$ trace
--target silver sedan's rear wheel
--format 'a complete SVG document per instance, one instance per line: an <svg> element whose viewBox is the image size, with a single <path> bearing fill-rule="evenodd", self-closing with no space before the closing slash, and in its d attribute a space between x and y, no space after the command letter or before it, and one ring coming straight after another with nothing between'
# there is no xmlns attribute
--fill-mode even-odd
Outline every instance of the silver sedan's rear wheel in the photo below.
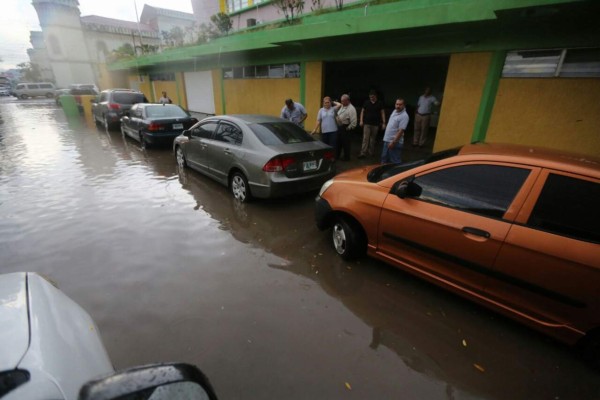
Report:
<svg viewBox="0 0 600 400"><path fill-rule="evenodd" d="M246 177L240 172L235 172L232 176L230 184L231 191L235 199L239 200L241 202L248 202L251 198L250 190L248 184Z"/></svg>
<svg viewBox="0 0 600 400"><path fill-rule="evenodd" d="M332 227L332 238L334 247L337 253L345 260L352 260L361 257L366 251L366 239L362 230L358 224L349 218L341 217L337 217Z"/></svg>
<svg viewBox="0 0 600 400"><path fill-rule="evenodd" d="M186 162L184 153L181 147L179 145L176 149L176 158L178 166L182 168L186 167Z"/></svg>

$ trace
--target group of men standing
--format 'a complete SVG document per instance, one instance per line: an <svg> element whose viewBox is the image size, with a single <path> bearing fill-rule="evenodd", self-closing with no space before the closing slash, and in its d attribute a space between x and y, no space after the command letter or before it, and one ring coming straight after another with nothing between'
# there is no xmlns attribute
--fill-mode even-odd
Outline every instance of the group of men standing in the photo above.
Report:
<svg viewBox="0 0 600 400"><path fill-rule="evenodd" d="M358 158L363 158L374 155L379 129L384 131L381 163L400 163L405 132L410 119L405 107L405 101L401 98L396 99L393 111L387 121L383 102L377 98L377 92L372 90L362 107L359 121L357 121L357 113L347 94L341 95L340 102L334 101L329 97L323 98L323 105L317 116L317 123L311 134L315 134L320 130L322 141L336 149L336 158L343 161L350 161L350 149L351 131L359 124L363 131L362 144ZM438 99L431 95L431 91L428 86L419 98L415 115L415 126L412 146L422 147L426 142L433 105L439 105ZM306 111L302 104L295 102L291 99L287 99L281 113L281 117L304 127L304 122L307 117Z"/></svg>

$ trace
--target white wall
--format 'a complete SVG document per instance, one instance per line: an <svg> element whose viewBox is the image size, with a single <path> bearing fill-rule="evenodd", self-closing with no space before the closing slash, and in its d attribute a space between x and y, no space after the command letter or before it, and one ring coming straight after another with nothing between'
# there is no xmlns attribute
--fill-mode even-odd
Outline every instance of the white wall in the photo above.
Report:
<svg viewBox="0 0 600 400"><path fill-rule="evenodd" d="M210 114L215 114L215 106L214 102L212 74L211 71L200 71L196 72L185 72L184 77L187 95L188 109L192 111Z"/></svg>

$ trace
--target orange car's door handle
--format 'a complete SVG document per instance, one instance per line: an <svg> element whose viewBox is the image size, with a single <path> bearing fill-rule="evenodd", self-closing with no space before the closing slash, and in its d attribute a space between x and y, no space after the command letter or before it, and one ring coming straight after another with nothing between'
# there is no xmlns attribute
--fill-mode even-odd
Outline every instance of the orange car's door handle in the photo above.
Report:
<svg viewBox="0 0 600 400"><path fill-rule="evenodd" d="M490 238L490 233L486 231L471 227L463 227L462 230L465 234L466 233L474 235L479 236L486 238Z"/></svg>

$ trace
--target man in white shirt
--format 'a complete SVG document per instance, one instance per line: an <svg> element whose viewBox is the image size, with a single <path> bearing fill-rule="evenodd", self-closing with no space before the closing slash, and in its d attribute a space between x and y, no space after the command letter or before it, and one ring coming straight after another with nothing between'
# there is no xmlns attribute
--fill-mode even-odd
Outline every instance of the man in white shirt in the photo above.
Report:
<svg viewBox="0 0 600 400"><path fill-rule="evenodd" d="M405 109L405 103L403 99L400 98L395 101L395 109L390 116L383 138L383 147L381 157L381 163L401 163L401 152L404 141L404 134L409 121L409 117Z"/></svg>
<svg viewBox="0 0 600 400"><path fill-rule="evenodd" d="M334 102L336 113L336 121L338 125L337 143L336 152L336 159L346 161L350 161L351 139L351 132L357 125L357 115L356 110L350 102L350 96L344 93L341 97L341 102ZM343 151L344 157L341 157Z"/></svg>
<svg viewBox="0 0 600 400"><path fill-rule="evenodd" d="M439 102L435 97L431 95L431 88L426 87L423 95L419 96L417 107L415 114L414 134L413 141L413 146L421 147L425 144L429 130L431 115L433 106L439 106Z"/></svg>
<svg viewBox="0 0 600 400"><path fill-rule="evenodd" d="M171 99L167 96L167 92L165 91L162 92L162 97L160 98L158 102L161 104L170 104L172 103Z"/></svg>

